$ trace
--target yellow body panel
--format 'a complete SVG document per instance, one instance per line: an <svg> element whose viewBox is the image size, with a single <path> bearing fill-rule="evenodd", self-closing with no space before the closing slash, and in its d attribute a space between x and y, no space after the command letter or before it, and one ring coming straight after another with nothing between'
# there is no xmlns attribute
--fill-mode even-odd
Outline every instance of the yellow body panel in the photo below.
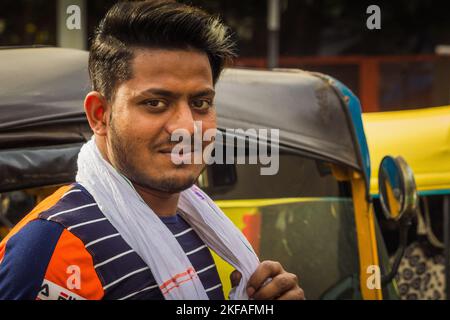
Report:
<svg viewBox="0 0 450 320"><path fill-rule="evenodd" d="M414 173L417 186L419 192L431 192L441 190L450 190L450 106L390 112L368 113L363 115L364 126L369 148L372 166L371 179L371 194L378 194L378 166L385 155L397 156L401 155L411 167Z"/></svg>
<svg viewBox="0 0 450 320"><path fill-rule="evenodd" d="M357 232L357 236L359 252L360 274L360 286L362 295L365 300L382 300L382 292L381 288L373 288L369 287L368 283L372 274L368 271L371 266L379 266L379 261L375 229L375 220L373 208L366 200L365 182L358 173L352 180L352 187L354 203L355 217L355 221Z"/></svg>
<svg viewBox="0 0 450 320"><path fill-rule="evenodd" d="M375 216L373 206L367 202L366 193L366 187L365 182L361 174L344 167L332 166L334 176L340 181L351 181L354 210L355 217L356 233L358 244L360 275L360 286L362 297L366 300L383 300L381 288L369 288L368 283L372 274L368 271L370 266L379 266L379 261L377 243L375 228Z"/></svg>

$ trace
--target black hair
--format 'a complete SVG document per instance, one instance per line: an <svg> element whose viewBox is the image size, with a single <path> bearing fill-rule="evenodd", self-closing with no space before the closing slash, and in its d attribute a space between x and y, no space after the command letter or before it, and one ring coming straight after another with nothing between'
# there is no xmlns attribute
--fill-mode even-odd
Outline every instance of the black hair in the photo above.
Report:
<svg viewBox="0 0 450 320"><path fill-rule="evenodd" d="M229 29L223 24L219 18L211 15L198 8L194 7L171 0L148 0L135 2L119 2L110 9L100 23L92 40L89 57L89 72L94 91L98 91L110 101L114 98L115 90L120 83L132 78L132 68L131 63L136 48L193 49L207 54L211 67L214 85L218 79L222 70L235 56L234 50L235 46Z"/></svg>

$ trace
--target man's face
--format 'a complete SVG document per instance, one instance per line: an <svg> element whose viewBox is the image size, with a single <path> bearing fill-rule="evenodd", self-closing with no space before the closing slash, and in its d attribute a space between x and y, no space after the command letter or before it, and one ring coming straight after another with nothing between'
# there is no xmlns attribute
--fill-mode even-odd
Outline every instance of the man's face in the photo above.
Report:
<svg viewBox="0 0 450 320"><path fill-rule="evenodd" d="M191 186L204 168L204 164L187 164L175 165L171 159L171 150L177 142L171 142L171 134L178 129L186 129L193 137L194 131L194 121L202 121L202 137L204 131L216 127L216 113L213 104L214 92L211 68L207 55L196 51L179 50L137 49L132 63L133 78L120 84L117 88L112 107L111 121L108 125L107 142L108 157L112 164L134 183L142 187L173 193L181 191Z"/></svg>

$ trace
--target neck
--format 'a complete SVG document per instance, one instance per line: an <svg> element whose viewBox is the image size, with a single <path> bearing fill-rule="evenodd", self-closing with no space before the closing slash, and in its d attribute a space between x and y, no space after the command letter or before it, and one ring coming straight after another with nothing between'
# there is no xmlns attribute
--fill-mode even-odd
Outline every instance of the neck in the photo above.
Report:
<svg viewBox="0 0 450 320"><path fill-rule="evenodd" d="M133 185L138 193L150 208L159 216L165 217L170 216L176 215L178 204L179 197L179 193L168 193L146 188L133 183Z"/></svg>

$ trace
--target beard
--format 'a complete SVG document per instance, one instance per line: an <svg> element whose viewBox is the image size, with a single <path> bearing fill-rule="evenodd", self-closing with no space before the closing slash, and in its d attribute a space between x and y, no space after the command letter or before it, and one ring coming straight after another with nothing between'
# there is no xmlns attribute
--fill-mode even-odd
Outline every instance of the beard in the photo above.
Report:
<svg viewBox="0 0 450 320"><path fill-rule="evenodd" d="M123 136L117 131L113 121L111 121L110 124L110 139L109 139L112 155L111 159L115 168L123 175L127 177L132 183L144 188L156 190L169 193L178 193L191 187L196 181L199 175L192 174L185 178L178 178L172 175L159 171L159 176L153 176L137 168L139 167L134 163L133 155L136 156L132 146L133 142L122 138Z"/></svg>

